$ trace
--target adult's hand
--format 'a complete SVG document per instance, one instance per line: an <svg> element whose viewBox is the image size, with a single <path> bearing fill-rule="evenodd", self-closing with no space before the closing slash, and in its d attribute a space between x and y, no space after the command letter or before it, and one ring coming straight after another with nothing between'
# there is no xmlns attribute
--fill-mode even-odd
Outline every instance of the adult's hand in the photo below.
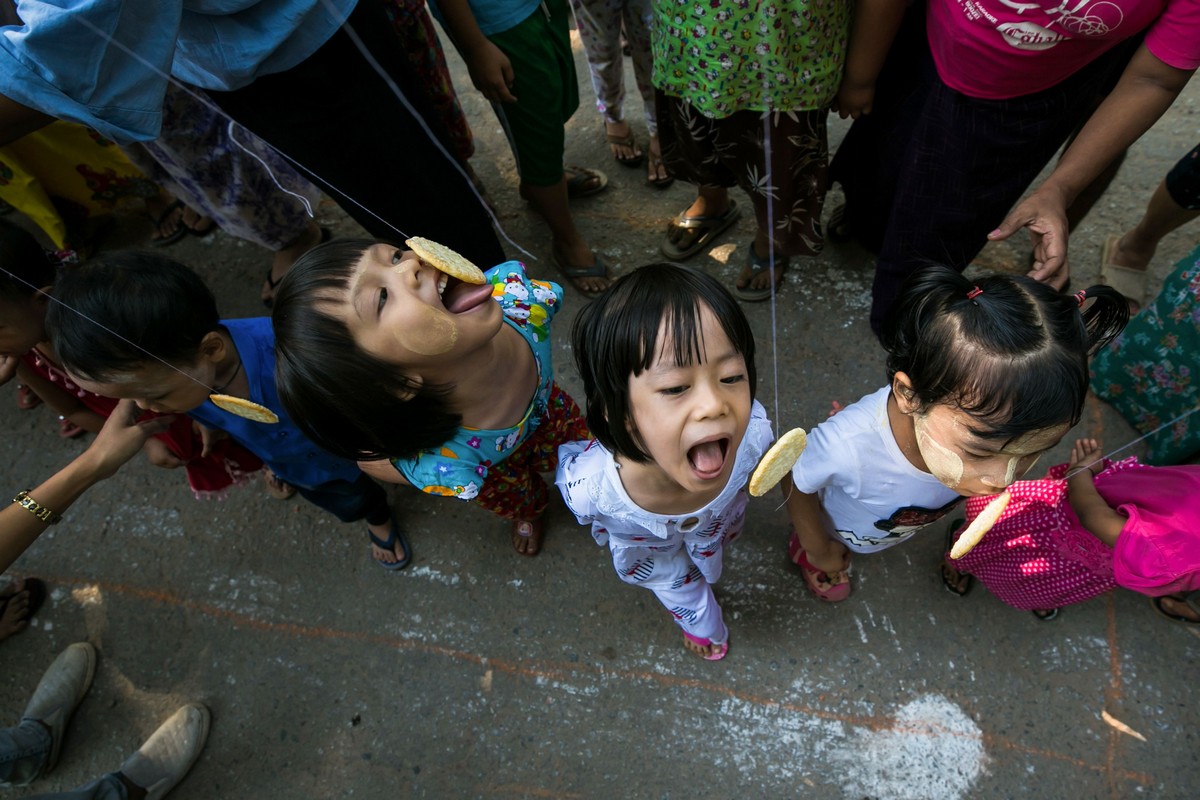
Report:
<svg viewBox="0 0 1200 800"><path fill-rule="evenodd" d="M1032 241L1033 265L1028 275L1061 291L1067 284L1069 279L1068 245L1069 225L1066 213L1066 199L1051 186L1045 184L1014 208L997 228L988 235L990 242L1006 239L1022 228L1028 229Z"/></svg>
<svg viewBox="0 0 1200 800"><path fill-rule="evenodd" d="M160 417L138 423L140 412L132 400L121 400L87 450L47 480L29 491L29 496L40 505L60 515L92 485L110 476L140 451L147 440L171 425L172 417ZM0 509L0 572L6 570L41 534L47 527L46 521L14 503Z"/></svg>
<svg viewBox="0 0 1200 800"><path fill-rule="evenodd" d="M474 51L469 54L466 60L470 76L474 85L489 101L511 103L518 99L510 92L515 76L510 60L498 47L485 39L479 43Z"/></svg>
<svg viewBox="0 0 1200 800"><path fill-rule="evenodd" d="M86 469L85 473L90 479L88 485L109 477L141 450L151 437L166 430L175 418L171 416L161 416L142 422L137 421L141 413L134 401L126 399L120 401L88 449L79 457Z"/></svg>

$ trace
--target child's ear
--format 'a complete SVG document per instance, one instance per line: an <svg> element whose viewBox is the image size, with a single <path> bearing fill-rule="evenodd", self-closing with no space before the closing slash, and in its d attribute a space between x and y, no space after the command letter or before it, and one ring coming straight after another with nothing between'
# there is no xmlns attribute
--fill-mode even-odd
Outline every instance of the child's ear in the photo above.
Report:
<svg viewBox="0 0 1200 800"><path fill-rule="evenodd" d="M920 410L921 405L912 386L911 380L905 372L898 372L893 376L891 390L896 399L899 410L905 414L911 414Z"/></svg>
<svg viewBox="0 0 1200 800"><path fill-rule="evenodd" d="M31 299L33 307L44 314L50 303L50 296L53 288L52 284L42 287L34 293Z"/></svg>
<svg viewBox="0 0 1200 800"><path fill-rule="evenodd" d="M227 356L227 347L224 339L217 331L210 331L204 335L199 345L198 352L201 359L206 359L215 363L222 361Z"/></svg>
<svg viewBox="0 0 1200 800"><path fill-rule="evenodd" d="M410 401L415 398L423 386L423 379L418 376L405 375L404 377L408 384L406 387L397 391L397 395L401 401L406 402Z"/></svg>

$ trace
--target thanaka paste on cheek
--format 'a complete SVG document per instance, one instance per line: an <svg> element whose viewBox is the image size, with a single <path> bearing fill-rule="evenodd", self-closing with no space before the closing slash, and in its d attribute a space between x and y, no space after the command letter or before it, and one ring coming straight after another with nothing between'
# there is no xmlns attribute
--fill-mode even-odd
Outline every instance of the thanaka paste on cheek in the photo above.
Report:
<svg viewBox="0 0 1200 800"><path fill-rule="evenodd" d="M458 330L455 321L442 310L429 306L425 306L425 321L416 322L397 331L396 338L399 344L406 349L419 355L428 356L439 355L450 351L457 342Z"/></svg>
<svg viewBox="0 0 1200 800"><path fill-rule="evenodd" d="M918 448L931 474L949 488L956 488L962 481L964 470L963 461L958 454L946 448L933 439L928 430L927 415L914 414L914 429Z"/></svg>

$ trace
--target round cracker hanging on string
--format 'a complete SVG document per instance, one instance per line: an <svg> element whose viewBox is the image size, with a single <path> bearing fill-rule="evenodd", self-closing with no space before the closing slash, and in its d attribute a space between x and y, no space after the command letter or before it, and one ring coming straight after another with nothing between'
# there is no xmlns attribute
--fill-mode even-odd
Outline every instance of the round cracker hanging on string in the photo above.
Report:
<svg viewBox="0 0 1200 800"><path fill-rule="evenodd" d="M485 274L473 263L455 251L443 245L421 237L413 237L405 240L405 244L417 255L420 260L443 273L468 284L482 284L486 282Z"/></svg>
<svg viewBox="0 0 1200 800"><path fill-rule="evenodd" d="M249 400L229 395L213 393L209 395L209 400L215 405L223 410L240 417L261 423L274 424L279 422L279 417L267 407Z"/></svg>
<svg viewBox="0 0 1200 800"><path fill-rule="evenodd" d="M762 458L750 478L749 487L750 494L756 497L762 496L775 487L784 476L789 472L804 450L807 443L806 431L800 427L787 432L776 441Z"/></svg>
<svg viewBox="0 0 1200 800"><path fill-rule="evenodd" d="M974 548L988 531L993 527L1003 514L1011 498L1010 492L1006 490L990 501L983 510L972 522L955 543L950 552L950 558L958 559L964 556Z"/></svg>

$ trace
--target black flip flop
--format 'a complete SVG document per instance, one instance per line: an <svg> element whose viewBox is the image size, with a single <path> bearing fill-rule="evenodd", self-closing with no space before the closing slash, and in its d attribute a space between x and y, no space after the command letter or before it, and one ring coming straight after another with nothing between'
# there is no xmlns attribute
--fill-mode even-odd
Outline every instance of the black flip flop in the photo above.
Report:
<svg viewBox="0 0 1200 800"><path fill-rule="evenodd" d="M567 193L569 199L578 199L594 195L603 191L608 185L608 176L600 170L572 165L566 165L564 171L572 175L567 180Z"/></svg>
<svg viewBox="0 0 1200 800"><path fill-rule="evenodd" d="M951 580L946 571L947 564L946 558L954 543L954 532L963 525L964 521L962 518L953 520L946 530L946 534L942 561L939 565L939 572L943 584L947 591L960 597L967 595L974 586L974 577L967 573L958 572L959 576L967 579L965 585Z"/></svg>
<svg viewBox="0 0 1200 800"><path fill-rule="evenodd" d="M276 280L272 279L272 268L269 267L266 272L264 279L273 294L283 278ZM329 241L332 237L332 232L328 227L320 226L320 236L318 244L323 244ZM269 310L273 308L273 299L262 300L263 306ZM206 234L196 234L199 235L208 235Z"/></svg>
<svg viewBox="0 0 1200 800"><path fill-rule="evenodd" d="M390 571L396 571L406 568L412 561L412 550L407 539L394 520L392 520L389 535L386 540L381 540L368 529L368 535L372 544L384 550L394 553L395 543L399 542L404 550L405 556L402 560L390 563L376 560L383 569Z"/></svg>
<svg viewBox="0 0 1200 800"><path fill-rule="evenodd" d="M188 235L190 229L184 224L181 213L178 221L178 225L169 235L151 239L151 244L156 247L164 247L175 243ZM184 208L186 204L177 199L170 203L154 222L155 233L158 232L171 214Z"/></svg>
<svg viewBox="0 0 1200 800"><path fill-rule="evenodd" d="M1185 597L1181 598L1170 595L1149 598L1151 603L1157 613L1174 622L1178 622L1187 625L1200 625L1200 621L1193 620L1183 616L1169 612L1162 605L1162 600L1168 598L1180 603L1191 606Z"/></svg>

